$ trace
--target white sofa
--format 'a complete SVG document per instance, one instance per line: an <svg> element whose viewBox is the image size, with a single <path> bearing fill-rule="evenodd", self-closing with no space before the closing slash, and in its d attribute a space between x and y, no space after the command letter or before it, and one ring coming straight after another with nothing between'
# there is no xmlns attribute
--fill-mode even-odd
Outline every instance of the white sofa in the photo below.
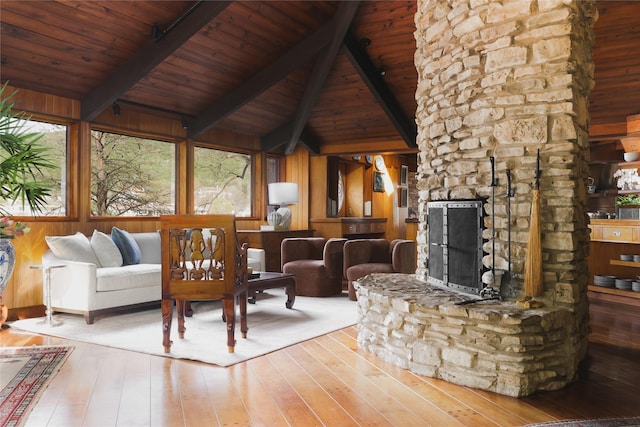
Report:
<svg viewBox="0 0 640 427"><path fill-rule="evenodd" d="M159 232L127 233L114 227L119 236L130 239L129 245L140 251L136 260L127 259L131 254L114 243L113 237L95 230L90 239L80 233L69 236L47 236L46 239L50 249L43 256L42 262L43 266L64 265L63 268L49 268L51 284L51 303L53 311L79 314L83 314L88 325L93 323L95 315L105 311L130 308L138 305L159 302L162 296L161 285L161 247ZM264 271L265 262L263 249L248 248L248 264L255 271ZM42 295L46 299L46 288Z"/></svg>

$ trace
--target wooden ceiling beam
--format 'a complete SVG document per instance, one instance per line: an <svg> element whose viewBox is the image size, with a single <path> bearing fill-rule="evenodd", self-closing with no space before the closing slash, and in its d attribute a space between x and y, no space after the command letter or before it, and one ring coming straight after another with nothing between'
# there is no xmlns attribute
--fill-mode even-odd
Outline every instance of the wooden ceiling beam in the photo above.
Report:
<svg viewBox="0 0 640 427"><path fill-rule="evenodd" d="M228 1L213 2L201 1L167 32L143 47L132 57L123 64L103 82L83 98L81 102L81 118L85 121L91 121L158 65L225 9L232 2Z"/></svg>
<svg viewBox="0 0 640 427"><path fill-rule="evenodd" d="M359 1L354 1L350 2L342 2L339 7L332 21L334 25L333 37L331 43L322 57L317 60L312 71L309 81L299 105L296 115L293 121L292 133L288 139L287 145L284 151L286 155L293 153L296 145L311 114L312 108L316 103L319 95L334 62L337 54L354 17L359 5Z"/></svg>
<svg viewBox="0 0 640 427"><path fill-rule="evenodd" d="M261 150L265 152L271 152L282 146L293 131L293 122L289 122L261 139ZM303 145L308 151L314 154L320 154L320 142L306 126L302 131L298 142Z"/></svg>
<svg viewBox="0 0 640 427"><path fill-rule="evenodd" d="M409 148L417 148L417 127L414 121L409 120L402 109L399 103L368 56L362 45L358 41L353 34L349 33L344 37L344 43L347 56L356 70L375 98L387 115Z"/></svg>
<svg viewBox="0 0 640 427"><path fill-rule="evenodd" d="M206 108L203 112L196 117L190 129L189 136L195 138L213 127L219 122L261 94L276 83L317 55L320 50L330 43L334 28L333 22L329 21L317 31L299 43L264 69L259 72L241 86L232 91Z"/></svg>
<svg viewBox="0 0 640 427"><path fill-rule="evenodd" d="M320 154L320 142L313 134L306 125L302 131L299 139L299 143L305 147L310 153L315 154Z"/></svg>

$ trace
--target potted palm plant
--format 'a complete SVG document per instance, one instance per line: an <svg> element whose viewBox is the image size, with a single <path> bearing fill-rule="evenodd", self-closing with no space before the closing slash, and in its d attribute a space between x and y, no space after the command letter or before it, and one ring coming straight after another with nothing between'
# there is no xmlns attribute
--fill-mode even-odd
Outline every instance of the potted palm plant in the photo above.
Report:
<svg viewBox="0 0 640 427"><path fill-rule="evenodd" d="M33 213L40 213L46 204L46 199L50 194L49 184L39 178L41 171L57 167L47 157L48 148L40 143L43 134L32 132L25 127L27 117L22 113L14 112L11 100L15 93L6 94L7 88L7 82L0 89L0 326L6 319L7 308L1 304L2 299L1 295L12 274L15 263L15 249L11 240L28 231L27 224L10 219L5 208L8 204L21 203L23 207L27 204Z"/></svg>

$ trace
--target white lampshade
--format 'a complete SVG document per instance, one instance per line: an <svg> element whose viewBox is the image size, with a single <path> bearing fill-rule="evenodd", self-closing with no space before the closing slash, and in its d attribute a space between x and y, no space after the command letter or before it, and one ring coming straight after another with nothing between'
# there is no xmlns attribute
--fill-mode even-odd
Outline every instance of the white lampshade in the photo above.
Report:
<svg viewBox="0 0 640 427"><path fill-rule="evenodd" d="M268 184L268 196L269 204L272 205L284 206L298 203L298 183L282 182L277 183L272 183Z"/></svg>

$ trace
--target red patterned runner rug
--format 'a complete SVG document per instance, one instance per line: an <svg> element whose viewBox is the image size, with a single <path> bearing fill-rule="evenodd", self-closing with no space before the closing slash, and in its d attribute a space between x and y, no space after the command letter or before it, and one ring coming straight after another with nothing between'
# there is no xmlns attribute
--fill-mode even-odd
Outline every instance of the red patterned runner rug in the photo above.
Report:
<svg viewBox="0 0 640 427"><path fill-rule="evenodd" d="M0 426L21 426L26 420L30 412L50 381L62 366L73 349L69 346L33 346L29 347L0 347Z"/></svg>

